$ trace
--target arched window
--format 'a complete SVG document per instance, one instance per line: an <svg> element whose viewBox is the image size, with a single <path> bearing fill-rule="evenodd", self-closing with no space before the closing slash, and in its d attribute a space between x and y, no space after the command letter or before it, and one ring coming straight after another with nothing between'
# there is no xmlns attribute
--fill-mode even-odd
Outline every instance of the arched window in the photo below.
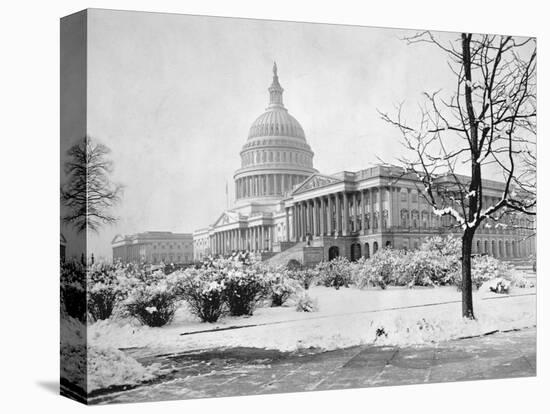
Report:
<svg viewBox="0 0 550 414"><path fill-rule="evenodd" d="M367 259L370 258L370 248L369 243L365 243L364 248L364 254Z"/></svg>
<svg viewBox="0 0 550 414"><path fill-rule="evenodd" d="M428 219L429 215L428 212L424 211L422 213L422 226L423 228L427 228L428 226Z"/></svg>
<svg viewBox="0 0 550 414"><path fill-rule="evenodd" d="M373 244L373 254L375 254L378 250L378 243L375 241Z"/></svg>
<svg viewBox="0 0 550 414"><path fill-rule="evenodd" d="M418 212L417 210L413 210L411 216L412 214L412 226L414 229L418 228Z"/></svg>
<svg viewBox="0 0 550 414"><path fill-rule="evenodd" d="M401 226L405 228L407 228L409 225L409 214L408 210L404 209L402 209L401 212Z"/></svg>

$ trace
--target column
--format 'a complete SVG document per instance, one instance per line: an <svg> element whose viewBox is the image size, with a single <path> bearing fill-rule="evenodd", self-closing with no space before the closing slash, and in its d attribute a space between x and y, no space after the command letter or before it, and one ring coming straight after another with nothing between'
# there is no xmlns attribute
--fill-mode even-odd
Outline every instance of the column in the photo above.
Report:
<svg viewBox="0 0 550 414"><path fill-rule="evenodd" d="M287 175L283 174L281 176L281 188L280 192L282 195L286 189L286 182L285 178L286 176Z"/></svg>
<svg viewBox="0 0 550 414"><path fill-rule="evenodd" d="M371 233L375 233L374 224L374 188L369 190L370 200L370 227Z"/></svg>
<svg viewBox="0 0 550 414"><path fill-rule="evenodd" d="M366 212L366 201L365 192L363 189L361 192L361 232L364 236L367 232L366 227L366 222L365 218Z"/></svg>
<svg viewBox="0 0 550 414"><path fill-rule="evenodd" d="M317 236L318 234L318 213L317 200L315 197L313 200L312 210L313 226L313 236Z"/></svg>
<svg viewBox="0 0 550 414"><path fill-rule="evenodd" d="M297 236L297 209L296 205L293 205L292 210L292 239L296 242L298 241Z"/></svg>
<svg viewBox="0 0 550 414"><path fill-rule="evenodd" d="M342 215L340 198L340 194L336 192L335 196L336 206L335 205L336 223L336 227L335 231L336 235L338 235L342 233Z"/></svg>
<svg viewBox="0 0 550 414"><path fill-rule="evenodd" d="M302 214L303 214L302 204L301 202L297 204L297 231L298 241L301 241L303 237L303 230L302 226L303 222Z"/></svg>
<svg viewBox="0 0 550 414"><path fill-rule="evenodd" d="M268 175L267 178L267 195L271 195L272 191L272 185L271 180L272 182L273 175Z"/></svg>
<svg viewBox="0 0 550 414"><path fill-rule="evenodd" d="M327 235L329 236L331 235L333 230L332 215L332 196L328 194L327 199L327 209L326 213L327 223Z"/></svg>
<svg viewBox="0 0 550 414"><path fill-rule="evenodd" d="M349 232L349 202L348 195L345 191L343 194L343 219L342 234L346 236Z"/></svg>
<svg viewBox="0 0 550 414"><path fill-rule="evenodd" d="M320 236L324 236L326 231L326 227L325 223L326 219L325 208L326 201L324 197L320 197L320 202L319 223L320 228L319 230Z"/></svg>
<svg viewBox="0 0 550 414"><path fill-rule="evenodd" d="M290 241L290 237L289 218L289 208L285 208L285 216L286 234L286 241Z"/></svg>
<svg viewBox="0 0 550 414"><path fill-rule="evenodd" d="M354 221L353 220L354 225L354 230L358 232L361 227L361 211L359 207L359 205L361 193L355 193L355 196L353 202L354 207L353 211L354 217L353 215Z"/></svg>
<svg viewBox="0 0 550 414"><path fill-rule="evenodd" d="M380 232L382 232L383 226L383 190L384 192L383 187L380 187L379 190L379 195L378 199L379 203L379 226Z"/></svg>
<svg viewBox="0 0 550 414"><path fill-rule="evenodd" d="M305 202L300 202L301 214L300 218L301 224L301 236L302 240L305 240L307 232L307 223L306 219L307 207Z"/></svg>
<svg viewBox="0 0 550 414"><path fill-rule="evenodd" d="M261 241L260 246L260 250L265 250L266 246L266 241L265 226L262 225L260 228Z"/></svg>
<svg viewBox="0 0 550 414"><path fill-rule="evenodd" d="M411 228L412 221L411 202L411 190L409 189L407 189L407 212L408 210L407 217L407 223L409 228Z"/></svg>

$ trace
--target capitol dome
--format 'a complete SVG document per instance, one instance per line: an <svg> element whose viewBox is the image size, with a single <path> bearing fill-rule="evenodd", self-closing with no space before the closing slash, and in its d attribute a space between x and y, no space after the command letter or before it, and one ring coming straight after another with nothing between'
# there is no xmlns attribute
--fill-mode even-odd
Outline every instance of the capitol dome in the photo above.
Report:
<svg viewBox="0 0 550 414"><path fill-rule="evenodd" d="M249 139L258 137L273 136L283 136L299 138L305 140L305 134L299 122L284 108L268 108L268 110L258 117L251 126L248 137Z"/></svg>
<svg viewBox="0 0 550 414"><path fill-rule="evenodd" d="M270 96L269 104L264 113L259 116L251 125L247 140L241 151L241 168L236 171L234 176L237 201L282 198L284 194L312 174L318 172L313 167L313 152L307 142L303 128L297 120L290 114L283 104L282 95L284 90L279 83L276 63L273 67L273 80L271 85L268 89Z"/></svg>

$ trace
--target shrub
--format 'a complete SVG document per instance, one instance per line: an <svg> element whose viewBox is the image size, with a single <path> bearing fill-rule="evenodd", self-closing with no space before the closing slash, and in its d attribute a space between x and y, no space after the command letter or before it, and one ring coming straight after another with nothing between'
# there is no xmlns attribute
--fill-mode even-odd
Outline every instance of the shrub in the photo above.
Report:
<svg viewBox="0 0 550 414"><path fill-rule="evenodd" d="M458 259L461 253L461 239L451 235L444 237L438 236L434 236L427 239L420 245L420 250L425 251L433 252L440 256L454 256Z"/></svg>
<svg viewBox="0 0 550 414"><path fill-rule="evenodd" d="M252 315L255 308L258 302L263 296L266 286L263 271L260 266L245 266L229 270L225 279L225 298L231 315L235 316L248 315Z"/></svg>
<svg viewBox="0 0 550 414"><path fill-rule="evenodd" d="M352 265L345 257L339 257L327 262L322 262L317 265L316 270L318 273L320 282L326 287L334 287L336 290L343 286L348 287L352 280Z"/></svg>
<svg viewBox="0 0 550 414"><path fill-rule="evenodd" d="M510 289L511 285L510 281L504 279L499 277L491 280L485 283L484 286L486 286L488 290L494 293L507 294L508 294Z"/></svg>
<svg viewBox="0 0 550 414"><path fill-rule="evenodd" d="M298 260L294 259L290 259L287 264L286 267L288 270L295 271L300 270L302 269L302 265Z"/></svg>
<svg viewBox="0 0 550 414"><path fill-rule="evenodd" d="M406 285L410 287L417 286L435 286L448 284L448 276L454 273L458 267L458 263L453 256L445 256L436 251L419 250L407 253L402 259L399 269L400 273L398 277L399 284Z"/></svg>
<svg viewBox="0 0 550 414"><path fill-rule="evenodd" d="M70 316L84 322L86 318L86 268L79 262L75 260L61 263L60 284L60 294L62 309L65 312Z"/></svg>
<svg viewBox="0 0 550 414"><path fill-rule="evenodd" d="M299 298L296 305L296 310L300 312L315 312L319 310L318 303L317 299L311 298L307 292L302 295Z"/></svg>
<svg viewBox="0 0 550 414"><path fill-rule="evenodd" d="M278 272L271 275L268 285L268 293L270 297L271 301L271 306L281 306L293 295L301 288L298 282L283 273Z"/></svg>
<svg viewBox="0 0 550 414"><path fill-rule="evenodd" d="M118 273L124 274L124 268L119 264L114 265L100 264L94 264L88 272L87 283L88 312L94 320L101 320L108 319L112 314L116 304L121 296L121 291L118 279Z"/></svg>
<svg viewBox="0 0 550 414"><path fill-rule="evenodd" d="M475 289L479 289L484 283L492 279L501 278L508 279L512 276L509 267L503 262L491 256L484 255L482 256L474 256L471 261L471 266L472 284ZM462 276L460 268L459 268L454 279L454 282L460 291L462 288Z"/></svg>
<svg viewBox="0 0 550 414"><path fill-rule="evenodd" d="M391 249L384 249L378 251L373 257L364 261L359 261L357 270L355 272L355 278L356 283L359 288L364 288L370 285L374 287L378 286L382 289L385 289L387 285L398 283L398 275L402 275L403 271L398 268L402 265L402 260L403 252Z"/></svg>
<svg viewBox="0 0 550 414"><path fill-rule="evenodd" d="M287 271L288 276L292 279L297 281L303 289L308 290L319 276L319 272L315 269L302 269L304 270Z"/></svg>
<svg viewBox="0 0 550 414"><path fill-rule="evenodd" d="M179 300L179 292L178 285L173 282L175 278L167 278L161 270L149 275L142 273L130 279L127 288L127 297L124 303L125 308L130 315L136 318L142 323L148 326L155 327L160 327L165 325L173 319Z"/></svg>
<svg viewBox="0 0 550 414"><path fill-rule="evenodd" d="M179 295L188 303L190 311L204 322L216 322L225 311L225 284L221 275L212 269L203 268L201 269L188 269L185 273L179 286Z"/></svg>
<svg viewBox="0 0 550 414"><path fill-rule="evenodd" d="M534 287L534 283L529 280L520 273L516 272L511 272L508 279L513 287L522 288L527 288Z"/></svg>

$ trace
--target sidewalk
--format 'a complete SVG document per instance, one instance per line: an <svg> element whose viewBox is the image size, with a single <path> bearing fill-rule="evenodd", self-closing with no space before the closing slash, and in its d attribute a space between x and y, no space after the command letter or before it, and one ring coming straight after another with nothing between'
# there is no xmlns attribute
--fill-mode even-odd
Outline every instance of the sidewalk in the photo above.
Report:
<svg viewBox="0 0 550 414"><path fill-rule="evenodd" d="M436 345L417 347L361 346L320 353L286 353L277 351L245 348L235 348L167 356L155 360L141 361L145 363L161 362L167 367L172 367L172 372L157 383L142 386L132 390L97 396L91 403L148 401L154 400L219 397L273 393L339 389L378 386L535 376L536 372L536 328L530 328L525 330L500 333L480 337L443 342Z"/></svg>

